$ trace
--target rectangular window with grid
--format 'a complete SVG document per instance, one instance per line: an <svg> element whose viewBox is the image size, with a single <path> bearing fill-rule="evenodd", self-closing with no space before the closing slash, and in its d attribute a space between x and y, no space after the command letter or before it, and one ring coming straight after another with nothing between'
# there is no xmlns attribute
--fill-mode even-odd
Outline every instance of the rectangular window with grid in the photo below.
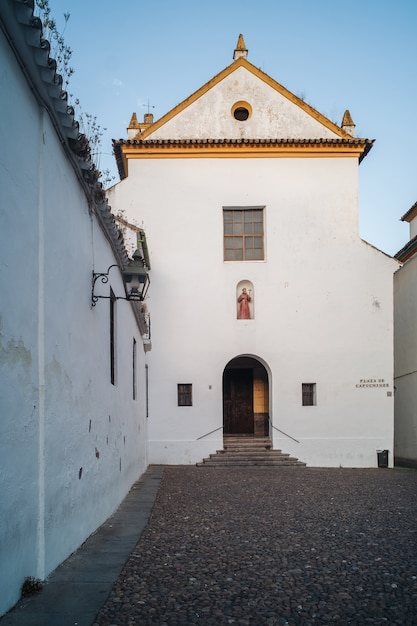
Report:
<svg viewBox="0 0 417 626"><path fill-rule="evenodd" d="M224 243L224 261L243 261L264 260L264 207L223 207Z"/></svg>
<svg viewBox="0 0 417 626"><path fill-rule="evenodd" d="M316 405L316 383L302 383L302 406L312 406Z"/></svg>
<svg viewBox="0 0 417 626"><path fill-rule="evenodd" d="M178 406L192 406L192 384L178 384Z"/></svg>

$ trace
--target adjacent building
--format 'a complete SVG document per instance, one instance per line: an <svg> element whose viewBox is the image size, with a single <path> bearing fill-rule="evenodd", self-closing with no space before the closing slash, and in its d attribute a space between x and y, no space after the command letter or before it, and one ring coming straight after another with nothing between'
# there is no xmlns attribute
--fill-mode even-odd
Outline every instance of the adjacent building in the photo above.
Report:
<svg viewBox="0 0 417 626"><path fill-rule="evenodd" d="M395 329L394 339L395 373L395 455L396 463L417 466L417 202L403 215L402 220L409 223L410 231L410 240L395 256L404 265L396 273L394 277Z"/></svg>

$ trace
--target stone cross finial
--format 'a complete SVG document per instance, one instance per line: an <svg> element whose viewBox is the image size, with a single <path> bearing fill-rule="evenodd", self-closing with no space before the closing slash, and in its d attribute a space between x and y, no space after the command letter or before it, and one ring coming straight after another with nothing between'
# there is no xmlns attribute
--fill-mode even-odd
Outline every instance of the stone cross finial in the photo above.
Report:
<svg viewBox="0 0 417 626"><path fill-rule="evenodd" d="M352 136L356 135L355 134L355 125L353 121L350 113L347 109L344 114L341 126L342 130L343 130Z"/></svg>
<svg viewBox="0 0 417 626"><path fill-rule="evenodd" d="M128 128L132 129L136 129L139 128L139 124L138 122L136 113L134 112L132 115Z"/></svg>
<svg viewBox="0 0 417 626"><path fill-rule="evenodd" d="M248 53L248 51L245 45L244 39L242 34L240 34L238 38L236 49L234 50L234 54L233 59L236 60L240 58L245 58L246 60Z"/></svg>

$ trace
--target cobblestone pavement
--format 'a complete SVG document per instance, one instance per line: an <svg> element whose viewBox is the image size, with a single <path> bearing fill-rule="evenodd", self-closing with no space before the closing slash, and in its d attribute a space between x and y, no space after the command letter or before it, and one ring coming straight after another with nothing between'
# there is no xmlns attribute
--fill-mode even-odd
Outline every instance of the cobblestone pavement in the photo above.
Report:
<svg viewBox="0 0 417 626"><path fill-rule="evenodd" d="M241 626L310 625L417 625L417 472L412 470L370 469L366 470L297 468L259 469L174 467L166 469L150 520L95 621L94 626L174 626L235 624Z"/></svg>

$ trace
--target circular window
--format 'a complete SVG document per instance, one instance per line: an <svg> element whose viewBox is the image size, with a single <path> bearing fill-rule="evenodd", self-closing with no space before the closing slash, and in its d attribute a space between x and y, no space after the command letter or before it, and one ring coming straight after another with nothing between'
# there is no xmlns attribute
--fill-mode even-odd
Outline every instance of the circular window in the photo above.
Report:
<svg viewBox="0 0 417 626"><path fill-rule="evenodd" d="M247 120L249 116L249 110L244 107L238 107L234 112L234 117L236 120L243 121Z"/></svg>
<svg viewBox="0 0 417 626"><path fill-rule="evenodd" d="M246 102L241 101L235 103L232 108L232 114L235 119L239 121L246 121L250 117L252 113L252 109L250 105Z"/></svg>

